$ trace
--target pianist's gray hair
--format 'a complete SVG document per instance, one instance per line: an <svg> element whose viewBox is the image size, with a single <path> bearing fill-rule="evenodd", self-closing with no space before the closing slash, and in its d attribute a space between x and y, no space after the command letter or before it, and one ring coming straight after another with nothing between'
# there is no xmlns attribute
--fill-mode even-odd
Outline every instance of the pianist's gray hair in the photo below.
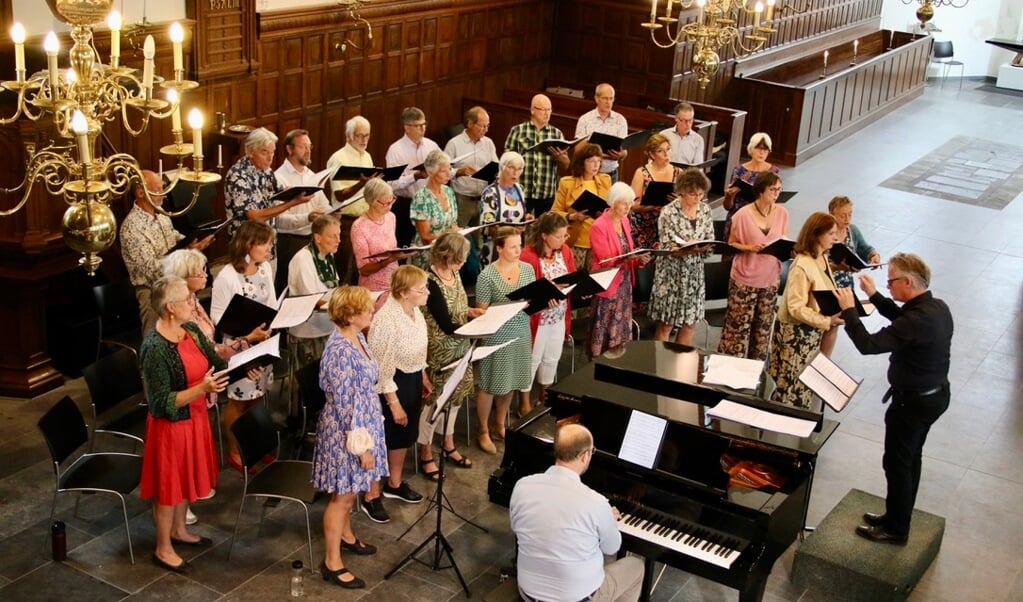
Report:
<svg viewBox="0 0 1023 602"><path fill-rule="evenodd" d="M200 251L193 249L181 249L171 253L164 257L161 263L163 277L171 276L184 279L204 272L207 262L206 256Z"/></svg>
<svg viewBox="0 0 1023 602"><path fill-rule="evenodd" d="M438 171L441 167L450 166L451 162L450 157L444 152L440 150L432 150L427 156L424 162L424 168L428 175L432 175Z"/></svg>
<svg viewBox="0 0 1023 602"><path fill-rule="evenodd" d="M246 153L268 145L275 145L278 141L278 137L274 134L265 128L259 127L254 130L246 137L244 145Z"/></svg>
<svg viewBox="0 0 1023 602"><path fill-rule="evenodd" d="M620 181L611 186L606 201L609 207L613 207L617 204L622 203L626 203L631 206L635 199L635 192L629 184Z"/></svg>
<svg viewBox="0 0 1023 602"><path fill-rule="evenodd" d="M356 128L361 125L366 129L370 131L371 127L370 122L365 118L360 115L357 115L346 121L345 130L346 139L351 140L354 135Z"/></svg>

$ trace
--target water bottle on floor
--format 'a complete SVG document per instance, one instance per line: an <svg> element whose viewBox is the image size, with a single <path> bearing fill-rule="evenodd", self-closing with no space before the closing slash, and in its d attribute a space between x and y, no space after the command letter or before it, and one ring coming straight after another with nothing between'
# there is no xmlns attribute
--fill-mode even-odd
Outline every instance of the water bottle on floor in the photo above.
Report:
<svg viewBox="0 0 1023 602"><path fill-rule="evenodd" d="M292 597L300 597L304 595L304 587L303 564L301 560L295 560L292 564L292 572L290 578L290 591Z"/></svg>

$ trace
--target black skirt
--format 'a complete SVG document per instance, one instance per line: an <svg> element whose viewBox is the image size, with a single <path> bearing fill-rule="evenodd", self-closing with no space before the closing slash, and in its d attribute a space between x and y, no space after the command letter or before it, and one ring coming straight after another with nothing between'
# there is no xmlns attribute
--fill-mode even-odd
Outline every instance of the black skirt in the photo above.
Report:
<svg viewBox="0 0 1023 602"><path fill-rule="evenodd" d="M384 424L386 446L388 450L396 450L409 447L415 442L418 436L418 423L422 407L423 385L423 378L422 371L406 373L396 369L393 379L397 386L396 394L400 404L409 418L405 426L398 425L394 421L390 406L383 395L380 395Z"/></svg>

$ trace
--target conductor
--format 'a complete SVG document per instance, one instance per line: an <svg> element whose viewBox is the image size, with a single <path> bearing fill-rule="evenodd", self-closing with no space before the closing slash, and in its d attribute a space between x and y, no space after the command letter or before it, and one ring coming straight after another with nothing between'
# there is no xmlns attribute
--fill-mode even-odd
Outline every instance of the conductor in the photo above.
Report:
<svg viewBox="0 0 1023 602"><path fill-rule="evenodd" d="M604 567L604 555L616 554L622 543L616 522L621 516L605 497L583 484L579 477L588 469L594 450L591 432L583 426L571 424L559 428L554 441L555 465L543 473L524 477L515 485L510 502L511 527L517 538L518 550L517 575L520 594L529 602L570 600L637 601L640 593L643 571L642 561L636 557L624 557Z"/></svg>
<svg viewBox="0 0 1023 602"><path fill-rule="evenodd" d="M862 354L891 353L888 374L890 386L881 403L892 402L886 413L883 465L887 483L886 507L884 514L864 513L865 524L856 528L857 535L876 542L904 545L908 539L911 517L921 475L922 451L930 426L947 410L950 398L948 378L953 321L948 306L929 291L930 271L922 259L913 254L898 253L889 260L887 285L891 294L891 300L880 293L869 275L859 276L860 286L883 316L891 321L890 325L873 334L868 333L860 321L854 305L854 294L851 288L839 288L837 293L847 334ZM901 309L894 301L903 302Z"/></svg>

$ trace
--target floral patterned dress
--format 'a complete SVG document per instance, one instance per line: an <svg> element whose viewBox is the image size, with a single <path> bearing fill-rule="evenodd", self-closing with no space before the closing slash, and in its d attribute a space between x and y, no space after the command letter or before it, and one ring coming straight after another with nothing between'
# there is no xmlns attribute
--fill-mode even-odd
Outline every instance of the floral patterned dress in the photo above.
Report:
<svg viewBox="0 0 1023 602"><path fill-rule="evenodd" d="M480 202L481 213L480 218L480 224L499 222L523 222L526 214L525 199L522 189L517 183L509 188L500 187L496 181L483 190ZM498 257L493 239L487 234L487 229L483 229L483 244L480 249L480 264L483 269Z"/></svg>
<svg viewBox="0 0 1023 602"><path fill-rule="evenodd" d="M411 200L410 217L414 228L417 221L427 221L430 225L430 233L436 237L441 233L449 230L457 224L457 202L454 191L448 186L444 184L443 189L447 205L447 210L443 209L438 198L425 186L417 191ZM429 269L429 258L428 253L424 252L416 255L412 260L414 264L425 270ZM424 244L417 230L413 240L413 246L420 246Z"/></svg>
<svg viewBox="0 0 1023 602"><path fill-rule="evenodd" d="M588 345L590 357L596 357L608 350L623 345L631 340L632 320L632 294L633 284L627 267L623 266L623 273L617 290L612 296L606 297L594 296L593 301L592 325ZM629 242L624 230L618 234L620 254L629 253Z"/></svg>
<svg viewBox="0 0 1023 602"><path fill-rule="evenodd" d="M705 287L703 265L706 254L690 254L682 257L661 257L655 262L656 268L649 310L649 318L665 324L678 325L693 325L704 317ZM687 219L679 202L674 201L661 210L659 222L660 246L669 248L675 245L675 238L687 241L713 239L713 223L709 206L703 202L699 204L695 221Z"/></svg>
<svg viewBox="0 0 1023 602"><path fill-rule="evenodd" d="M313 454L311 482L317 489L331 493L355 493L368 491L370 483L389 475L384 437L383 415L375 387L379 370L376 362L363 335L358 333L360 349L336 329L329 337L321 360L319 382L327 401L320 415L317 430L317 443ZM349 452L346 446L349 433L359 427L366 429L374 442L370 450L376 466L371 470L364 470L358 457Z"/></svg>

